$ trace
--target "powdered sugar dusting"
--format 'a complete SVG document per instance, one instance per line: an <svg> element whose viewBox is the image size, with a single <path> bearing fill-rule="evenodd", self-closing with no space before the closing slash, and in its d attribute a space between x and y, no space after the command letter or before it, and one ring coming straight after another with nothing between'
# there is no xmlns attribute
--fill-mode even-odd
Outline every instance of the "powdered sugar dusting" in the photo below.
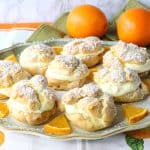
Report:
<svg viewBox="0 0 150 150"><path fill-rule="evenodd" d="M15 82L21 79L24 79L28 77L24 75L24 71L21 66L17 63L15 63L11 61L1 60L0 63L0 86L4 87L8 87L12 85Z"/></svg>
<svg viewBox="0 0 150 150"><path fill-rule="evenodd" d="M82 75L87 74L88 70L87 66L84 64L78 59L74 56L72 55L58 55L60 56L56 56L54 61L56 61L59 65L64 67L65 70L69 70L68 71L73 73L73 71L78 78L78 76L80 77Z"/></svg>
<svg viewBox="0 0 150 150"><path fill-rule="evenodd" d="M88 68L84 63L83 65L80 61L80 64L74 72L77 77L79 77L83 75L88 74L89 70L88 72Z"/></svg>
<svg viewBox="0 0 150 150"><path fill-rule="evenodd" d="M18 83L17 89L16 87L19 96L22 97L26 97L24 98L28 99L28 101L32 101L37 102L38 101L36 93L33 88L32 88L27 84L26 83L27 83L25 80L25 83L26 84L21 84L19 85ZM22 81L20 82L24 82L24 81Z"/></svg>
<svg viewBox="0 0 150 150"><path fill-rule="evenodd" d="M26 57L30 54L30 57L28 57L29 60L36 61L47 61L52 59L52 57L53 59L55 55L54 50L53 48L41 43L41 44L32 45L28 47L22 52L20 57ZM23 56L26 55L27 55L27 56Z"/></svg>
<svg viewBox="0 0 150 150"><path fill-rule="evenodd" d="M7 74L8 73L13 74L17 72L19 71L17 70L22 70L21 66L18 64L10 61L2 60L0 62L0 72L3 72Z"/></svg>
<svg viewBox="0 0 150 150"><path fill-rule="evenodd" d="M105 53L103 57L103 66L106 67L111 67L113 65L121 65L121 64L118 58L116 56L115 57L111 51L109 51Z"/></svg>
<svg viewBox="0 0 150 150"><path fill-rule="evenodd" d="M82 93L89 96L94 96L94 97L100 94L102 94L100 89L98 88L96 84L92 83L90 83L85 85L80 89L84 92Z"/></svg>
<svg viewBox="0 0 150 150"><path fill-rule="evenodd" d="M66 67L71 69L75 69L79 64L79 60L77 59L75 59L77 58L71 55L60 55L55 57L55 61L56 61Z"/></svg>
<svg viewBox="0 0 150 150"><path fill-rule="evenodd" d="M99 38L95 37L88 37L83 40L83 43L80 44L80 50L81 54L82 52L86 53L90 53L97 52L98 51L102 53L103 52L102 43Z"/></svg>
<svg viewBox="0 0 150 150"><path fill-rule="evenodd" d="M88 53L86 54L96 52L100 51L98 52L102 53L103 52L102 43L99 38L95 37L89 37L85 38L81 40L75 40L70 42L64 46L63 51L62 53L65 54L71 54L71 55L75 54L86 53L84 54Z"/></svg>
<svg viewBox="0 0 150 150"><path fill-rule="evenodd" d="M41 75L37 75L35 76L32 78L31 78L30 82L36 86L40 86L39 85L43 86L47 86L48 84L48 83L45 77Z"/></svg>
<svg viewBox="0 0 150 150"><path fill-rule="evenodd" d="M65 94L64 94L63 98L62 98L65 103L72 104L76 102L80 99L84 98L85 97L97 97L101 95L102 95L102 94L101 90L97 87L97 85L93 83L88 83L90 84L87 84L80 88L75 88L69 91Z"/></svg>
<svg viewBox="0 0 150 150"><path fill-rule="evenodd" d="M52 90L49 88L45 77L41 75L37 75L33 77L29 80L23 80L19 82L18 82L13 86L12 90L12 94L10 99L15 100L19 100L20 103L24 103L30 111L39 110L43 109L43 107L47 107L46 108L53 106L51 105L54 105L56 98L54 94L53 95L53 90Z"/></svg>
<svg viewBox="0 0 150 150"><path fill-rule="evenodd" d="M118 65L113 65L109 68L104 68L100 69L100 71L96 73L97 76L106 82L116 82L118 83L132 81L139 81L140 79L138 75L135 71L131 70L130 69L117 64Z"/></svg>
<svg viewBox="0 0 150 150"><path fill-rule="evenodd" d="M76 39L66 44L63 48L64 55L65 53L73 55L78 53L79 51L79 46L82 42L82 40L80 39Z"/></svg>
<svg viewBox="0 0 150 150"><path fill-rule="evenodd" d="M114 53L123 61L125 62L138 63L136 64L141 63L145 63L147 59L150 59L150 56L146 49L147 48L139 47L137 45L130 43L128 44L121 41L120 41L110 49L115 52Z"/></svg>

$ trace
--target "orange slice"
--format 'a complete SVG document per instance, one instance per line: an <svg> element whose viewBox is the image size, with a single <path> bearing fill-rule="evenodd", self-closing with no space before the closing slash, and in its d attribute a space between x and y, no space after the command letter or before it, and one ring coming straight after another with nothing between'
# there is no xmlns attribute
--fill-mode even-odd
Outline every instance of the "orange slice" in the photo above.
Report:
<svg viewBox="0 0 150 150"><path fill-rule="evenodd" d="M122 106L124 114L125 114L125 116L130 124L135 123L139 121L145 117L148 113L148 110L145 108L138 107L133 105L127 104L123 104Z"/></svg>
<svg viewBox="0 0 150 150"><path fill-rule="evenodd" d="M0 92L0 100L7 99L8 97L4 95L3 96Z"/></svg>
<svg viewBox="0 0 150 150"><path fill-rule="evenodd" d="M93 79L93 75L95 71L96 72L100 69L95 67L94 68L90 68L89 70L89 74L88 79L91 80Z"/></svg>
<svg viewBox="0 0 150 150"><path fill-rule="evenodd" d="M3 60L9 60L15 62L17 62L17 59L15 55L13 54L12 54L8 56Z"/></svg>
<svg viewBox="0 0 150 150"><path fill-rule="evenodd" d="M147 85L147 86L149 90L150 93L150 79L146 79L142 81Z"/></svg>
<svg viewBox="0 0 150 150"><path fill-rule="evenodd" d="M133 137L141 139L146 138L150 138L150 127L148 127L146 128L137 130L128 132L126 132L127 135Z"/></svg>
<svg viewBox="0 0 150 150"><path fill-rule="evenodd" d="M59 115L53 119L47 124L45 124L43 128L45 133L52 134L61 135L70 134L71 132L71 128L64 114L61 114Z"/></svg>
<svg viewBox="0 0 150 150"><path fill-rule="evenodd" d="M8 107L6 103L2 103L1 101L0 106L0 118L2 118L6 117L9 113Z"/></svg>
<svg viewBox="0 0 150 150"><path fill-rule="evenodd" d="M61 52L63 48L64 47L57 46L55 47L53 47L55 51L55 52L58 56Z"/></svg>
<svg viewBox="0 0 150 150"><path fill-rule="evenodd" d="M0 131L0 145L2 145L4 143L5 137L4 133Z"/></svg>

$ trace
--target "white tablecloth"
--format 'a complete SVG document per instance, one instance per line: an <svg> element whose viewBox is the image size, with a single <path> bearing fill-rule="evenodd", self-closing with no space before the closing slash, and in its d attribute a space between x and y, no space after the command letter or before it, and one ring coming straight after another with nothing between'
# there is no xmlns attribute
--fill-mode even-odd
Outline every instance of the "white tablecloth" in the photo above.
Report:
<svg viewBox="0 0 150 150"><path fill-rule="evenodd" d="M127 0L6 0L0 0L0 23L13 22L29 22L48 21L52 22L59 16L64 12L69 10L76 5L83 3L89 3L97 6L101 8L106 14L108 19L110 19L126 4ZM6 136L5 142L0 148L0 150L48 150L52 149L57 150L64 150L68 149L75 150L92 150L90 149L97 150L125 150L130 149L125 142L125 138L123 134L116 135L106 139L100 140L89 141L85 140L76 140L66 141L54 140L41 137L22 134L9 131L4 131ZM0 35L0 42L1 48L17 42L23 42L32 32L26 32L19 33L15 31L15 33L8 34L4 33ZM148 140L144 140L144 144L145 150L149 150L150 140L146 139ZM150 0L140 0L144 3L150 6Z"/></svg>

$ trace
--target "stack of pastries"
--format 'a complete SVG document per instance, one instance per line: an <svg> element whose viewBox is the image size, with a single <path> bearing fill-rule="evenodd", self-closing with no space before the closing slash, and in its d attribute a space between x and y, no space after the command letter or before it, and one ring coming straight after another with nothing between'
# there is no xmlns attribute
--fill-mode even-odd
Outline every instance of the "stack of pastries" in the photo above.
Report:
<svg viewBox="0 0 150 150"><path fill-rule="evenodd" d="M102 41L95 37L89 37L82 39L76 39L64 45L61 55L56 55L54 48L44 44L35 44L28 47L23 50L19 58L19 63L15 63L10 61L0 60L0 98L4 98L9 97L8 104L11 116L17 120L32 125L37 125L42 124L49 120L50 117L57 112L58 100L55 90L63 90L65 94L61 98L61 105L69 121L76 126L87 131L94 131L111 126L116 116L117 110L114 102L128 102L139 101L146 97L149 93L147 86L143 83L142 79L148 77L150 69L150 58L149 54L145 49L132 44L127 44L121 41L118 42L110 48L110 50L106 52ZM88 69L97 65L101 66L98 72L94 73L93 82L88 78L90 71Z"/></svg>

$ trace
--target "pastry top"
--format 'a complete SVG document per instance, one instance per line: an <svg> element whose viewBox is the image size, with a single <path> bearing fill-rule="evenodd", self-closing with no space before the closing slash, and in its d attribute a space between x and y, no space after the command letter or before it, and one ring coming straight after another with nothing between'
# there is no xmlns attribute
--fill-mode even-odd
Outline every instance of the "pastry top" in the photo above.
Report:
<svg viewBox="0 0 150 150"><path fill-rule="evenodd" d="M124 42L120 41L118 42L117 43L117 44L111 47L111 49L114 54L115 55L120 59L122 60L120 61L126 62L138 64L142 64L146 63L147 60L150 59L150 56L146 49L147 48L139 47L137 45L130 43L128 44Z"/></svg>
<svg viewBox="0 0 150 150"><path fill-rule="evenodd" d="M54 60L50 62L47 70L46 73L47 76L57 79L73 81L79 79L85 78L89 73L87 66L84 64L78 59L75 56L71 55L59 55L57 56L56 56Z"/></svg>
<svg viewBox="0 0 150 150"><path fill-rule="evenodd" d="M76 103L81 99L85 97L98 97L102 95L102 93L100 89L93 83L88 83L90 84L86 84L81 88L75 88L66 93L63 97L63 102L66 104L72 104Z"/></svg>
<svg viewBox="0 0 150 150"><path fill-rule="evenodd" d="M108 111L107 113L106 107L108 107L109 111L111 111L112 119L116 115L116 111L114 103L112 97L106 94L103 94L99 88L93 83L89 83L80 88L76 88L69 91L62 97L62 101L65 107L65 109L66 113L73 114L83 114L81 115L85 117L83 118L87 118L94 122L101 123L104 121L103 118L104 120L103 116L107 116Z"/></svg>
<svg viewBox="0 0 150 150"><path fill-rule="evenodd" d="M21 59L26 60L26 59L31 62L47 62L51 61L54 57L55 55L54 50L53 48L48 46L44 44L35 44L37 45L32 45L24 49L25 50L21 53L20 58L20 62L21 60Z"/></svg>
<svg viewBox="0 0 150 150"><path fill-rule="evenodd" d="M106 52L103 56L103 64L101 64L105 67L110 67L116 65L120 66L121 64L120 60L117 58L119 57L117 57L114 55L113 55L112 51L110 51Z"/></svg>
<svg viewBox="0 0 150 150"><path fill-rule="evenodd" d="M8 88L12 86L12 85L18 81L23 79L27 79L30 76L29 73L28 73L24 70L23 69L19 64L11 61L4 60L0 60L0 88Z"/></svg>
<svg viewBox="0 0 150 150"><path fill-rule="evenodd" d="M95 37L88 37L86 38L85 38L81 40L82 39L77 39L72 41L65 45L63 49L62 54L66 54L75 55L83 54L87 55L86 54L90 55L90 54L92 55L97 54L95 55L101 54L104 50L102 46L102 43L99 38Z"/></svg>
<svg viewBox="0 0 150 150"><path fill-rule="evenodd" d="M12 93L8 103L10 107L10 108L14 107L14 109L20 109L26 113L30 113L34 112L38 113L42 113L42 112L51 110L54 106L55 105L56 97L54 94L54 92L50 87L49 89L47 81L45 77L41 75L35 75L37 76L33 76L30 80L22 80L14 85L13 85L12 89Z"/></svg>
<svg viewBox="0 0 150 150"><path fill-rule="evenodd" d="M103 57L103 66L105 67L109 67L113 65L115 64L113 63L119 63L123 65L124 66L136 71L136 72L141 73L150 70L150 56L146 49L146 48L136 46L136 45L130 43L130 44L125 43L121 41L120 40L117 44L111 47L111 50L106 53L105 54Z"/></svg>
<svg viewBox="0 0 150 150"><path fill-rule="evenodd" d="M114 66L110 68L104 68L100 70L97 74L99 75L99 79L100 78L105 82L110 82L108 81L113 82L119 83L130 82L139 82L139 78L137 74L138 73L136 73L132 70L131 70L128 68L124 68L124 69L118 66Z"/></svg>
<svg viewBox="0 0 150 150"><path fill-rule="evenodd" d="M121 62L116 61L113 65L107 68L106 67L101 69L97 72L94 75L94 80L102 90L102 91L112 95L115 96L119 96L135 90L138 88L141 82L140 78L137 73L137 72L130 69L126 67L124 67L119 63Z"/></svg>

